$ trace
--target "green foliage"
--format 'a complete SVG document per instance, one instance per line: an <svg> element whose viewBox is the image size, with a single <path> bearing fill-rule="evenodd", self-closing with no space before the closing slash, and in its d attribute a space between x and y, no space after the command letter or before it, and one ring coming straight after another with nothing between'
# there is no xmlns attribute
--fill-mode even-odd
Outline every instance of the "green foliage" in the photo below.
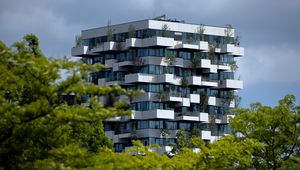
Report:
<svg viewBox="0 0 300 170"><path fill-rule="evenodd" d="M169 27L167 24L164 24L162 27L162 37L168 37L169 35L170 28Z"/></svg>
<svg viewBox="0 0 300 170"><path fill-rule="evenodd" d="M134 26L132 25L131 24L128 28L128 37L131 38L135 38L136 36L136 30Z"/></svg>
<svg viewBox="0 0 300 170"><path fill-rule="evenodd" d="M227 24L225 29L224 32L225 35L224 40L224 44L229 44L233 43L232 40L233 33L233 29L231 25L229 24Z"/></svg>
<svg viewBox="0 0 300 170"><path fill-rule="evenodd" d="M107 23L107 28L106 32L107 36L107 41L110 42L108 41L113 41L113 35L114 31L111 25L111 21L109 19Z"/></svg>
<svg viewBox="0 0 300 170"><path fill-rule="evenodd" d="M172 65L176 64L176 57L171 54L167 53L165 57L164 56L164 61L168 63L170 64L168 65Z"/></svg>
<svg viewBox="0 0 300 170"><path fill-rule="evenodd" d="M300 126L299 128L300 118L299 114L300 110L300 106L295 106L295 96L291 95L287 95L286 97L279 101L279 105L273 108L266 106L264 106L259 103L255 103L251 105L250 109L238 109L234 111L238 114L235 118L231 120L231 125L233 132L237 134L241 134L241 139L246 138L253 139L257 139L260 143L264 145L264 148L260 150L256 150L253 155L254 165L253 163L254 168L259 169L276 169L286 165L295 161L299 161L299 157L300 143L299 139L300 133Z"/></svg>
<svg viewBox="0 0 300 170"><path fill-rule="evenodd" d="M215 46L211 44L209 45L208 58L212 61L213 61L217 60L217 55L215 53Z"/></svg>
<svg viewBox="0 0 300 170"><path fill-rule="evenodd" d="M194 139L194 143L199 147L201 151L197 155L198 157L196 165L197 165L197 169L229 169L227 170L236 169L249 169L252 163L252 159L251 157L253 152L257 149L262 148L262 145L252 139L238 140L233 136L226 136L215 142L208 145L204 145L203 142L198 139Z"/></svg>
<svg viewBox="0 0 300 170"><path fill-rule="evenodd" d="M191 148L192 146L190 139L187 134L183 129L182 129L178 130L178 131L176 135L176 141L172 147L173 147L171 152L174 154L176 154L183 150L183 148Z"/></svg>
<svg viewBox="0 0 300 170"><path fill-rule="evenodd" d="M204 41L204 34L205 28L203 24L199 24L201 25L197 28L197 33L198 33L200 37L200 41Z"/></svg>
<svg viewBox="0 0 300 170"><path fill-rule="evenodd" d="M196 75L197 68L199 68L201 64L201 58L198 56L193 56L191 59L191 63L190 67L192 70L193 75Z"/></svg>
<svg viewBox="0 0 300 170"><path fill-rule="evenodd" d="M206 111L208 104L208 97L207 93L202 92L200 95L200 108L202 112L206 112Z"/></svg>
<svg viewBox="0 0 300 170"><path fill-rule="evenodd" d="M76 47L79 47L83 45L83 40L81 36L79 35L78 34L75 38L75 43Z"/></svg>
<svg viewBox="0 0 300 170"><path fill-rule="evenodd" d="M164 101L168 100L169 94L167 91L160 91L156 96L156 98L160 101Z"/></svg>
<svg viewBox="0 0 300 170"><path fill-rule="evenodd" d="M237 64L235 63L238 62L233 60L229 62L228 63L229 67L230 65L230 70L233 72L235 72L238 68Z"/></svg>
<svg viewBox="0 0 300 170"><path fill-rule="evenodd" d="M129 101L115 102L112 107L105 107L99 103L97 96L103 95L108 96L129 95L133 92L127 92L118 85L111 87L102 87L88 83L84 79L88 76L90 71L97 71L104 67L97 64L92 66L79 62L70 61L66 58L61 59L47 58L40 52L38 38L33 35L26 35L23 42L14 43L14 48L7 47L4 43L0 42L0 107L0 167L7 169L16 169L31 168L37 160L43 161L44 160L59 160L61 166L73 165L73 163L62 164L62 160L58 159L59 154L72 154L77 155L77 151L82 150L82 153L86 155L99 153L102 147L112 148L111 142L105 137L102 123L101 121L107 118L122 115L128 115L132 112L126 109ZM64 101L63 96L72 93L76 93L75 100L80 101L83 95L90 94L89 108L79 104L69 105ZM60 76L60 70L65 70L68 76L64 80ZM72 161L79 163L80 155L77 159Z"/></svg>
<svg viewBox="0 0 300 170"><path fill-rule="evenodd" d="M180 81L181 86L186 87L189 85L189 82L187 78L186 77L182 77Z"/></svg>

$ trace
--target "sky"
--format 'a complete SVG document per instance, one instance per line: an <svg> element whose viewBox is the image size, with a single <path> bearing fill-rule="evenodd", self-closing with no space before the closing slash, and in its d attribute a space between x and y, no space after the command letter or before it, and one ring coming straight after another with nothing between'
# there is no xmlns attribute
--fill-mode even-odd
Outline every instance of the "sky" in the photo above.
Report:
<svg viewBox="0 0 300 170"><path fill-rule="evenodd" d="M245 56L237 58L239 68L236 76L241 78L244 82L244 89L238 92L242 99L241 107L248 107L250 103L258 101L265 105L274 106L287 94L293 94L296 96L298 105L300 100L300 57L299 53L300 47L300 0L100 0L24 0L0 0L0 40L9 45L17 41L21 41L24 34L32 33L37 35L40 40L41 48L45 55L56 57L70 56L70 52L75 43L75 35L79 35L81 30L103 26L106 26L108 20L115 24L156 17L165 14L172 19L184 20L189 23L195 23L219 26L224 26L229 23L235 28L236 35L241 36L241 46L245 48Z"/></svg>

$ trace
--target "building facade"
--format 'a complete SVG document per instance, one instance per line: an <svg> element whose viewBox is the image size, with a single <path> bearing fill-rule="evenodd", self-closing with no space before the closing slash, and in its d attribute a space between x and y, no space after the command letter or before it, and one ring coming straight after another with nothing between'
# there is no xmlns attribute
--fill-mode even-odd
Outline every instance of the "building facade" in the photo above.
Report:
<svg viewBox="0 0 300 170"><path fill-rule="evenodd" d="M85 30L77 37L76 46L72 48L72 55L80 57L87 64L101 63L106 66L102 71L91 74L88 80L100 86L119 84L126 89L133 89L144 90L143 94L133 99L131 103L132 116L117 117L104 122L106 134L112 140L117 152L121 151L130 146L132 139L139 139L144 145L159 144L162 151L168 151L176 139L176 135L179 129L185 130L187 134L200 136L206 142L215 141L218 137L231 133L227 122L232 115L229 109L235 107L235 91L243 88L243 81L235 79L234 73L237 67L235 57L240 57L244 55L244 48L240 47L237 39L234 34L234 29L229 25L225 27L218 27L199 24L189 24L182 21L171 20L162 18L149 19L120 24ZM106 97L100 97L103 103L107 102Z"/></svg>

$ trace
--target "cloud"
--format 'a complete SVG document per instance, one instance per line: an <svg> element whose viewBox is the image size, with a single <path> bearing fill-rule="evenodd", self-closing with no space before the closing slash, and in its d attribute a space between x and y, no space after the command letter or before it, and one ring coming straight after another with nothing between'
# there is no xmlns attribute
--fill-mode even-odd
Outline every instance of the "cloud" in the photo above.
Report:
<svg viewBox="0 0 300 170"><path fill-rule="evenodd" d="M300 75L299 77L300 69L299 65L300 61L297 45L299 48L300 44L294 44L293 46L289 44L282 43L281 45L268 45L256 46L251 48L247 48L245 53L246 55L240 59L238 59L240 69L239 72L241 74L246 86L249 86L257 84L273 83L278 84L285 84L300 83Z"/></svg>
<svg viewBox="0 0 300 170"><path fill-rule="evenodd" d="M37 35L40 39L42 49L47 55L56 56L61 56L70 54L70 49L73 44L74 34L80 29L79 25L72 24L68 24L63 16L59 16L49 8L47 8L47 4L41 3L21 3L17 6L11 6L11 4L8 4L9 8L5 8L1 9L0 23L2 23L0 28L1 36L6 42L7 44L11 44L16 41L20 41L24 34L32 33Z"/></svg>

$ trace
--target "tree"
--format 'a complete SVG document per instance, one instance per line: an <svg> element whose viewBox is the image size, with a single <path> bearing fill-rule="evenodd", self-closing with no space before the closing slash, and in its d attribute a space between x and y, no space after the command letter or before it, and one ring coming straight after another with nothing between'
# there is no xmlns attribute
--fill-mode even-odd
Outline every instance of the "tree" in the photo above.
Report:
<svg viewBox="0 0 300 170"><path fill-rule="evenodd" d="M91 71L98 71L104 66L97 64L91 65L87 65L81 62L71 61L66 57L62 59L48 58L43 55L39 48L39 42L37 36L31 35L25 35L23 41L15 43L12 48L7 47L4 43L0 42L0 137L0 168L9 169L25 169L32 168L38 161L49 160L57 161L60 166L77 168L86 167L80 164L80 159L100 152L101 148L111 148L111 142L105 137L102 122L103 119L121 115L128 115L132 112L126 109L128 105L128 101L122 101L114 102L113 106L109 107L105 107L98 102L98 96L110 96L115 97L121 95L130 95L130 92L123 89L118 85L110 87L101 87L84 81ZM74 94L78 104L70 105L63 99L63 95ZM80 104L81 98L88 93L90 97L89 101L89 108ZM64 162L64 155L72 155L73 162ZM60 75L60 70L65 70L68 76L63 79ZM80 152L79 156L76 152Z"/></svg>
<svg viewBox="0 0 300 170"><path fill-rule="evenodd" d="M231 25L229 24L227 24L225 29L224 32L225 35L224 40L224 44L231 44L233 39L232 37L233 35L233 29Z"/></svg>
<svg viewBox="0 0 300 170"><path fill-rule="evenodd" d="M189 83L188 79L184 76L185 77L182 77L180 81L180 85L184 87L185 88L187 88L189 84Z"/></svg>
<svg viewBox="0 0 300 170"><path fill-rule="evenodd" d="M162 37L168 37L169 35L170 28L169 27L167 24L164 24L162 27Z"/></svg>
<svg viewBox="0 0 300 170"><path fill-rule="evenodd" d="M211 44L210 46L209 44L208 58L212 61L210 62L215 62L217 59L217 55L215 53L215 46Z"/></svg>
<svg viewBox="0 0 300 170"><path fill-rule="evenodd" d="M231 121L231 127L234 133L241 139L257 139L264 147L263 149L257 150L253 153L253 167L256 169L275 169L285 167L292 164L299 161L300 141L299 142L300 132L300 106L296 106L295 101L295 96L291 95L287 95L281 100L280 100L278 105L273 108L257 103L252 104L249 109L237 109L234 111L238 114ZM300 167L298 163L298 168Z"/></svg>
<svg viewBox="0 0 300 170"><path fill-rule="evenodd" d="M110 42L108 41L113 41L114 37L113 36L114 31L111 25L111 21L109 19L107 23L107 28L106 32L107 36L107 41Z"/></svg>
<svg viewBox="0 0 300 170"><path fill-rule="evenodd" d="M229 61L228 64L229 66L231 71L233 72L237 71L238 67L236 63L238 62L233 60L231 61Z"/></svg>
<svg viewBox="0 0 300 170"><path fill-rule="evenodd" d="M197 68L199 68L201 64L201 58L200 57L195 55L195 57L194 55L191 59L191 62L190 67L192 70L193 75L196 76L197 70Z"/></svg>
<svg viewBox="0 0 300 170"><path fill-rule="evenodd" d="M263 148L261 144L260 144L254 139L237 140L234 136L230 135L222 138L210 144L205 145L203 141L198 138L192 138L192 142L195 147L200 148L200 152L197 155L197 161L193 168L196 169L222 169L226 170L226 169L230 170L235 169L249 169L252 163L252 159L251 157L253 152L257 149Z"/></svg>
<svg viewBox="0 0 300 170"><path fill-rule="evenodd" d="M131 24L128 28L128 38L135 38L136 36L136 30L134 26L132 25Z"/></svg>
<svg viewBox="0 0 300 170"><path fill-rule="evenodd" d="M199 24L201 25L197 28L197 34L198 32L200 39L199 37L200 41L204 41L204 37L205 27L203 24Z"/></svg>
<svg viewBox="0 0 300 170"><path fill-rule="evenodd" d="M171 153L176 154L183 150L183 148L191 148L192 146L191 141L190 143L190 138L188 137L187 132L184 131L184 129L179 129L176 135L176 141L172 147L173 147Z"/></svg>
<svg viewBox="0 0 300 170"><path fill-rule="evenodd" d="M176 56L173 55L169 53L167 53L164 58L164 61L168 63L170 65L175 65L176 63Z"/></svg>

